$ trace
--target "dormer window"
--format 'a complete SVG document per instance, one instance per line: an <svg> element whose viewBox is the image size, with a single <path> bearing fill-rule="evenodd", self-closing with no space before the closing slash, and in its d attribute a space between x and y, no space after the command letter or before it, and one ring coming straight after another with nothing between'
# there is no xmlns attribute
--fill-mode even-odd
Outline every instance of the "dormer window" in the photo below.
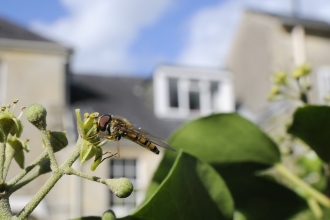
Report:
<svg viewBox="0 0 330 220"><path fill-rule="evenodd" d="M163 66L157 70L154 76L154 88L155 112L158 117L163 118L178 118L187 119L209 114L215 112L229 112L234 111L234 99L232 89L232 85L229 73L225 71L194 68L173 67Z"/></svg>

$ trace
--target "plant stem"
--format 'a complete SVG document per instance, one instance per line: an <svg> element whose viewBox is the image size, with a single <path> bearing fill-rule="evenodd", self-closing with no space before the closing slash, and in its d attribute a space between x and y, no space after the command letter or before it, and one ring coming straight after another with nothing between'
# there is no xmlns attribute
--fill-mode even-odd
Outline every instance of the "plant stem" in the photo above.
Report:
<svg viewBox="0 0 330 220"><path fill-rule="evenodd" d="M11 147L7 147L9 148L6 148L6 156L4 166L4 179L6 179L10 165L13 158L15 154L15 150Z"/></svg>
<svg viewBox="0 0 330 220"><path fill-rule="evenodd" d="M17 184L16 184L12 187L10 188L9 193L11 194L15 192L16 191L29 183L35 179L40 176L40 175L39 171L37 171L33 173L21 182Z"/></svg>
<svg viewBox="0 0 330 220"><path fill-rule="evenodd" d="M72 154L65 163L58 168L56 172L53 172L53 174L37 193L30 201L22 210L17 216L17 218L22 219L23 219L27 218L38 205L42 200L54 186L59 179L66 173L65 171L70 167L71 167L74 162L78 159L80 152L80 147L81 139L79 138L73 153Z"/></svg>
<svg viewBox="0 0 330 220"><path fill-rule="evenodd" d="M104 184L105 184L105 180L99 177L93 176L91 176L87 174L83 173L73 169L74 168L69 167L71 168L67 169L66 174L71 175L75 175L89 180L97 182Z"/></svg>
<svg viewBox="0 0 330 220"><path fill-rule="evenodd" d="M323 212L316 200L313 198L309 198L307 201L308 204L316 219L321 219L323 215Z"/></svg>
<svg viewBox="0 0 330 220"><path fill-rule="evenodd" d="M309 185L303 181L289 170L284 166L280 163L276 163L274 167L278 173L285 177L288 181L290 181L293 185L298 187L305 191L309 196L313 198L318 202L324 206L328 208L330 207L330 201L328 197L316 190Z"/></svg>
<svg viewBox="0 0 330 220"><path fill-rule="evenodd" d="M53 172L56 172L58 170L58 166L54 153L53 149L51 145L48 133L46 130L41 130L43 140L44 140L46 146L45 146L48 153L49 159L50 157L51 164L51 168Z"/></svg>
<svg viewBox="0 0 330 220"><path fill-rule="evenodd" d="M37 193L22 210L17 216L20 219L26 219L38 205L42 200L54 186L59 179L63 176L63 173L59 172L54 172L52 175Z"/></svg>
<svg viewBox="0 0 330 220"><path fill-rule="evenodd" d="M48 154L47 151L44 151L37 159L28 166L12 179L7 183L7 186L9 189L18 182L27 174L37 165L44 159L47 158Z"/></svg>
<svg viewBox="0 0 330 220"><path fill-rule="evenodd" d="M5 193L1 193L0 200L0 219L10 219L12 216L12 214L9 202L9 195Z"/></svg>
<svg viewBox="0 0 330 220"><path fill-rule="evenodd" d="M6 145L7 141L7 137L4 132L3 128L0 124L0 132L2 135L3 141L0 147L0 185L3 185L5 181L4 172L5 155ZM1 186L0 188L2 188Z"/></svg>

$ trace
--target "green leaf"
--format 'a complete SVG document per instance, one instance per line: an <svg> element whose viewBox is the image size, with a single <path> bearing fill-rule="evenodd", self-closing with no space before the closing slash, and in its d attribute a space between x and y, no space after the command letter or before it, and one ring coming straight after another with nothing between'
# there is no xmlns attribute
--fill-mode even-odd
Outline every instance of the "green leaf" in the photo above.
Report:
<svg viewBox="0 0 330 220"><path fill-rule="evenodd" d="M236 114L217 114L190 122L183 126L173 134L169 141L170 145L176 149L181 148L198 158L211 164L222 177L226 183L232 194L235 202L235 206L243 215L252 220L263 219L284 219L306 205L304 201L295 194L294 192L271 180L255 175L256 171L267 168L280 161L280 153L275 143L255 125ZM174 163L175 153L166 151L164 155L163 159L154 175L152 182L147 191L147 198L151 198L159 187Z"/></svg>
<svg viewBox="0 0 330 220"><path fill-rule="evenodd" d="M284 186L279 184L269 176L260 176L248 172L244 174L241 170L244 170L244 166L249 166L249 164L238 164L235 166L225 167L217 169L225 181L234 199L236 209L240 211L245 216L247 220L265 220L263 219L271 220L286 219L306 207L306 202L294 192Z"/></svg>
<svg viewBox="0 0 330 220"><path fill-rule="evenodd" d="M251 162L263 165L270 166L280 161L280 153L276 144L255 125L242 117L235 113L230 114L217 114L195 120L184 125L175 132L171 137L169 141L170 145L176 149L183 149L198 158L200 158L211 164L228 163L234 163Z"/></svg>
<svg viewBox="0 0 330 220"><path fill-rule="evenodd" d="M156 192L153 195L146 203L130 216L123 218L124 219L155 219L159 220L178 219L206 219L210 220L215 219L232 219L234 210L232 198L223 180L211 166L184 152L180 152L171 170Z"/></svg>
<svg viewBox="0 0 330 220"><path fill-rule="evenodd" d="M88 216L84 217L81 217L73 219L70 220L102 220L102 218L97 216Z"/></svg>
<svg viewBox="0 0 330 220"><path fill-rule="evenodd" d="M287 132L301 139L313 149L322 160L328 163L330 162L330 107L326 106L305 106L297 109L294 115L293 122Z"/></svg>

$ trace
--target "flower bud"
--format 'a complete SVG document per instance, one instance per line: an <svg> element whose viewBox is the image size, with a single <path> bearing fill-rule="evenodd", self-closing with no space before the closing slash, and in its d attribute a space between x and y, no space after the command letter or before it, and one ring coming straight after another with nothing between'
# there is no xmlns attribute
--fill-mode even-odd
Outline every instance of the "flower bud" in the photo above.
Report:
<svg viewBox="0 0 330 220"><path fill-rule="evenodd" d="M276 73L275 73L273 77L275 83L278 84L286 84L287 80L287 75L284 71L280 71Z"/></svg>
<svg viewBox="0 0 330 220"><path fill-rule="evenodd" d="M33 124L35 126L40 130L46 130L46 125L47 127L46 120L47 112L45 108L42 105L38 104L33 104L28 107L26 112L26 116L29 122Z"/></svg>
<svg viewBox="0 0 330 220"><path fill-rule="evenodd" d="M1 142L5 141L3 140L4 136L7 137L12 130L16 125L14 119L13 121L14 116L13 114L7 111L1 111L0 114L0 125L2 128L2 132L0 128L0 142Z"/></svg>
<svg viewBox="0 0 330 220"><path fill-rule="evenodd" d="M113 179L106 179L105 182L107 183L105 183L109 188L111 191L115 193L117 197L121 198L125 198L129 196L132 193L133 189L134 189L132 184L129 179L122 177L123 178Z"/></svg>
<svg viewBox="0 0 330 220"><path fill-rule="evenodd" d="M116 220L116 216L114 212L110 209L108 210L105 212L104 212L102 216L102 220Z"/></svg>

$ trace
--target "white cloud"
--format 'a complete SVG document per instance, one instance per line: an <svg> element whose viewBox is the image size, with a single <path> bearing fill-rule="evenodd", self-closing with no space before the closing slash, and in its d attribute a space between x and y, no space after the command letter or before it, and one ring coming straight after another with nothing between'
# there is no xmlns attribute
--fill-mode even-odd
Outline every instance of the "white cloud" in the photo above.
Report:
<svg viewBox="0 0 330 220"><path fill-rule="evenodd" d="M157 21L170 6L172 0L140 0L138 1L124 0L117 1L113 0L61 0L61 2L68 11L68 15L50 24L35 21L31 24L32 29L44 35L61 42L75 49L75 55L73 59L73 68L76 72L87 71L106 73L117 71L123 72L129 72L134 70L134 60L129 54L128 50L131 45L138 36L141 30Z"/></svg>
<svg viewBox="0 0 330 220"><path fill-rule="evenodd" d="M188 38L186 46L179 57L178 62L184 65L215 67L221 67L234 34L240 15L242 4L238 1L228 1L224 3L220 3L217 7L210 7L202 9L193 16L189 23Z"/></svg>
<svg viewBox="0 0 330 220"><path fill-rule="evenodd" d="M185 46L178 58L177 62L183 65L187 65L209 67L223 67L229 49L235 36L235 31L237 27L242 10L247 7L275 13L287 14L292 12L292 8L291 1L287 0L227 0L226 2L222 2L214 7L203 8L195 13L188 22L187 41ZM302 15L308 16L330 21L330 3L326 0L317 0L313 1L307 0L299 1L298 9Z"/></svg>

